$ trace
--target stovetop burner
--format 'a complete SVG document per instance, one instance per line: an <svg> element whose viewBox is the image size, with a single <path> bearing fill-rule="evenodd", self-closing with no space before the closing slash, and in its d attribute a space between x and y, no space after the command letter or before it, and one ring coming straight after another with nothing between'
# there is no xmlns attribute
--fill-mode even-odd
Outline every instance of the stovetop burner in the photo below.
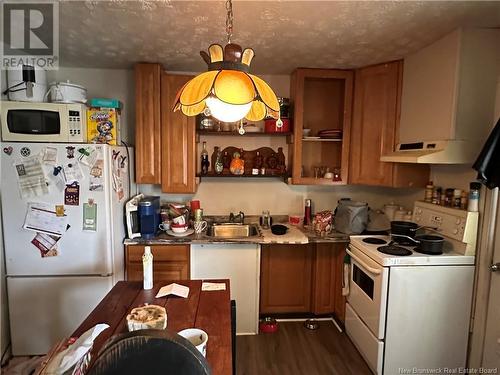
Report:
<svg viewBox="0 0 500 375"><path fill-rule="evenodd" d="M379 238L371 237L366 237L368 238L364 238L362 241L369 244L383 245L387 244L387 241L384 240Z"/></svg>
<svg viewBox="0 0 500 375"><path fill-rule="evenodd" d="M424 251L418 246L413 249L414 251L422 254L431 255L440 255L444 253L442 251L438 253L434 252L428 252Z"/></svg>
<svg viewBox="0 0 500 375"><path fill-rule="evenodd" d="M390 255L403 256L407 256L412 254L412 251L407 249L400 246L395 245L391 244L384 246L379 246L377 250L382 253Z"/></svg>
<svg viewBox="0 0 500 375"><path fill-rule="evenodd" d="M415 242L411 241L412 240L403 237L395 236L391 236L393 241L402 246L414 246L415 244Z"/></svg>

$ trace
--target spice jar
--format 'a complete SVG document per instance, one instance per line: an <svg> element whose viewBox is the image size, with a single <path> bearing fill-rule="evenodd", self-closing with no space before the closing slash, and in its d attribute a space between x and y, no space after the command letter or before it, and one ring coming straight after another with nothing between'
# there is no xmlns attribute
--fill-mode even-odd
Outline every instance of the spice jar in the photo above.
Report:
<svg viewBox="0 0 500 375"><path fill-rule="evenodd" d="M454 190L453 188L447 188L445 191L445 203L444 205L448 207L452 207L453 206Z"/></svg>
<svg viewBox="0 0 500 375"><path fill-rule="evenodd" d="M475 212L479 211L479 204L480 192L481 184L477 182L473 182L471 183L470 184L470 188L468 206L468 211Z"/></svg>
<svg viewBox="0 0 500 375"><path fill-rule="evenodd" d="M462 190L458 189L454 189L453 200L453 207L456 208L460 208L461 204L461 198Z"/></svg>
<svg viewBox="0 0 500 375"><path fill-rule="evenodd" d="M430 181L426 186L425 190L425 194L424 201L430 203L432 202L434 186L432 181Z"/></svg>
<svg viewBox="0 0 500 375"><path fill-rule="evenodd" d="M468 194L467 191L462 191L461 195L460 204L460 208L464 210L467 209L468 198Z"/></svg>

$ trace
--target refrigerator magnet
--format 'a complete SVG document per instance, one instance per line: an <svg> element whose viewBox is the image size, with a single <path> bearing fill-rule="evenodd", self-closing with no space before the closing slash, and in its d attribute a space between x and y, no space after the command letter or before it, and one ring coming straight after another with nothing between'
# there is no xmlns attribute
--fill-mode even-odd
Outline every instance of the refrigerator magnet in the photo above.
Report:
<svg viewBox="0 0 500 375"><path fill-rule="evenodd" d="M64 203L65 205L69 205L78 206L79 204L79 199L80 187L77 182L73 182L71 185L67 185L65 189L64 198Z"/></svg>
<svg viewBox="0 0 500 375"><path fill-rule="evenodd" d="M58 217L63 217L65 214L64 205L55 205L55 210L57 218Z"/></svg>
<svg viewBox="0 0 500 375"><path fill-rule="evenodd" d="M67 154L67 158L70 159L74 158L74 154L75 148L74 146L67 146L66 149Z"/></svg>
<svg viewBox="0 0 500 375"><path fill-rule="evenodd" d="M92 201L94 200L89 200L89 203L84 203L83 206L83 225L82 229L85 231L97 231L97 204Z"/></svg>

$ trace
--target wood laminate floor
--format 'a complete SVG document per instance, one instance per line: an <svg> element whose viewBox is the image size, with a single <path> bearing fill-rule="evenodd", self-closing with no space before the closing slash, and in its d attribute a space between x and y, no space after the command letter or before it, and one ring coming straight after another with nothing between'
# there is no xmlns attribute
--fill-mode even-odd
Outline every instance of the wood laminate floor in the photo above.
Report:
<svg viewBox="0 0 500 375"><path fill-rule="evenodd" d="M236 352L237 375L317 375L332 374L345 375L349 374L364 375L372 374L365 362L345 333L340 333L332 322L321 321L319 330L311 331L303 327L303 322L280 322L278 333L270 334L262 334L251 336L237 336L236 344L237 348Z"/></svg>

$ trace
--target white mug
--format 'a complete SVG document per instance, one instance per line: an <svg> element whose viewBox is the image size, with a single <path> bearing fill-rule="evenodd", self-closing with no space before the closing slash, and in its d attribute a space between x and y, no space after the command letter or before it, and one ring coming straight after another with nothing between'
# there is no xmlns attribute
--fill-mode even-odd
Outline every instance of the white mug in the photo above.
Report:
<svg viewBox="0 0 500 375"><path fill-rule="evenodd" d="M200 329L194 328L188 328L178 332L179 335L185 338L190 341L203 356L206 357L206 348L208 340L208 334L204 331Z"/></svg>
<svg viewBox="0 0 500 375"><path fill-rule="evenodd" d="M208 225L206 221L195 221L193 224L195 232L195 233L199 234L200 233L207 228L207 224Z"/></svg>
<svg viewBox="0 0 500 375"><path fill-rule="evenodd" d="M186 224L186 223L184 215L181 215L177 217L173 219L172 218L173 223L181 225Z"/></svg>
<svg viewBox="0 0 500 375"><path fill-rule="evenodd" d="M168 220L167 222L163 222L159 224L159 229L163 231L166 231L170 229L170 223Z"/></svg>

